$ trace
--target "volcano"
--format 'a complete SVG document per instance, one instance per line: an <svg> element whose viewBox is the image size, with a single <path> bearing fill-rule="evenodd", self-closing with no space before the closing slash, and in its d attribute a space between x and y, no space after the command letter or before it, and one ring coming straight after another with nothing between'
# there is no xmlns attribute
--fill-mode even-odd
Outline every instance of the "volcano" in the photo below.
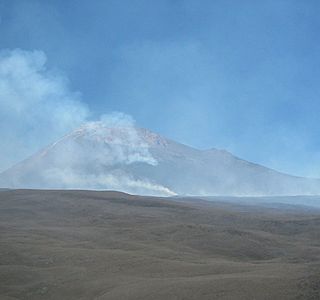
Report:
<svg viewBox="0 0 320 300"><path fill-rule="evenodd" d="M312 195L320 193L320 180L291 176L260 165L243 160L224 150L215 149L203 150L196 149L176 142L146 129L128 125L124 126L111 126L102 122L89 122L60 139L37 153L0 174L0 186L6 188L78 189L116 190L130 193L165 196L182 195L223 195L246 196L303 195Z"/></svg>

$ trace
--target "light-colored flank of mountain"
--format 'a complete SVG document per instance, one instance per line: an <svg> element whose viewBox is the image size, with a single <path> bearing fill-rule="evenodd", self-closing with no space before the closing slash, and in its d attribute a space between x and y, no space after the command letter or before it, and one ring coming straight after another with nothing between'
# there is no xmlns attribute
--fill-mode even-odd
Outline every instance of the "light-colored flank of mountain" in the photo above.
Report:
<svg viewBox="0 0 320 300"><path fill-rule="evenodd" d="M214 149L206 150L199 150L176 142L145 129L138 128L129 123L115 126L101 122L90 122L77 129L29 158L0 174L0 186L12 188L49 188L96 189L117 190L131 193L168 196L177 195L293 195L303 194L310 195L320 193L320 181L316 179L310 179L292 176L237 158L227 151Z"/></svg>

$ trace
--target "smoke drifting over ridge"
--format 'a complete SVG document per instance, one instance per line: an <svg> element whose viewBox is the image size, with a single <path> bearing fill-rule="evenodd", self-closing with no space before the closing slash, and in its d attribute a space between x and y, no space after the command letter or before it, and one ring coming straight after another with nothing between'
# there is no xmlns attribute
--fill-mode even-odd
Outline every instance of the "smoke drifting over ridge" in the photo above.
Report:
<svg viewBox="0 0 320 300"><path fill-rule="evenodd" d="M38 158L34 161L37 166L37 173L41 176L34 179L34 188L43 180L42 186L46 186L49 182L51 187L61 188L102 189L120 190L129 193L167 196L176 194L167 188L150 181L146 178L136 178L123 170L128 165L140 163L151 166L156 166L158 163L149 151L149 146L141 137L138 133L133 120L130 116L120 113L110 113L112 114L102 116L100 121L88 122L48 147L38 154ZM16 182L18 186L23 184Z"/></svg>
<svg viewBox="0 0 320 300"><path fill-rule="evenodd" d="M90 114L88 107L82 102L80 93L70 91L67 79L60 74L52 72L46 68L46 55L41 51L25 51L17 49L2 51L0 53L0 132L2 144L0 148L0 171L31 154L74 129L84 124L79 130L91 131L97 136L103 128L126 128L127 142L135 145L141 142L135 131L133 118L123 113L112 113L108 115L102 115L98 122L88 121ZM145 160L152 164L157 164L150 156L144 144L145 153L128 153L118 151L119 144L113 148L114 157L109 156L110 160L129 163L135 161Z"/></svg>
<svg viewBox="0 0 320 300"><path fill-rule="evenodd" d="M127 165L134 163L145 163L153 166L157 165L157 161L153 158L148 149L148 145L142 141L136 131L133 118L123 113L113 113L101 116L99 121L89 121L90 112L88 108L81 100L81 93L69 90L68 81L62 74L46 69L46 55L41 51L27 51L17 49L0 51L0 131L2 144L0 148L0 172L32 154L68 132L74 137L65 144L63 152L50 151L51 159L55 163L53 167L37 165L37 171L41 176L44 182L34 176L34 185L26 187L46 188L63 187L67 188L106 189L112 189L135 193L165 195L174 195L171 191L163 186L152 183L145 179L134 179L129 175L116 170L110 170L107 175L84 168L81 164L91 165L92 170L97 166L112 167L120 164ZM81 135L87 144L78 144L76 140ZM13 186L23 187L20 181L16 181ZM41 154L42 155L57 143L46 148ZM67 136L57 142L64 141ZM50 182L49 187L45 182ZM104 142L103 138L109 139Z"/></svg>

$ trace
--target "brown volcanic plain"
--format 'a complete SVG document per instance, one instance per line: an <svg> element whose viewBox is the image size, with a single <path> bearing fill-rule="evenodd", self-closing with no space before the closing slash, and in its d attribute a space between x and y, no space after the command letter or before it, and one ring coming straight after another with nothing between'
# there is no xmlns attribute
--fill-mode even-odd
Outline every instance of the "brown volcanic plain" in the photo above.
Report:
<svg viewBox="0 0 320 300"><path fill-rule="evenodd" d="M320 210L291 205L267 206L219 201L216 197L214 201L186 198L162 198L133 196L116 192L24 190L0 190L0 299L84 299L109 300L136 299L170 300L255 299L320 299Z"/></svg>

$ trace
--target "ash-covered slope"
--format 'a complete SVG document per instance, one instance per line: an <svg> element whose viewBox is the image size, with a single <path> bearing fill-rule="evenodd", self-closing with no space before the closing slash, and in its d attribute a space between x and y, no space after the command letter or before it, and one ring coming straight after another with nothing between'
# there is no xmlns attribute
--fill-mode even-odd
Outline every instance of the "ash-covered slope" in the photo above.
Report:
<svg viewBox="0 0 320 300"><path fill-rule="evenodd" d="M214 149L203 151L180 144L145 129L137 128L128 124L124 126L111 126L102 122L91 122L72 132L33 156L0 174L0 186L15 188L65 188L88 189L112 189L132 193L156 195L278 195L320 194L320 180L310 179L291 176L242 160L223 150Z"/></svg>

